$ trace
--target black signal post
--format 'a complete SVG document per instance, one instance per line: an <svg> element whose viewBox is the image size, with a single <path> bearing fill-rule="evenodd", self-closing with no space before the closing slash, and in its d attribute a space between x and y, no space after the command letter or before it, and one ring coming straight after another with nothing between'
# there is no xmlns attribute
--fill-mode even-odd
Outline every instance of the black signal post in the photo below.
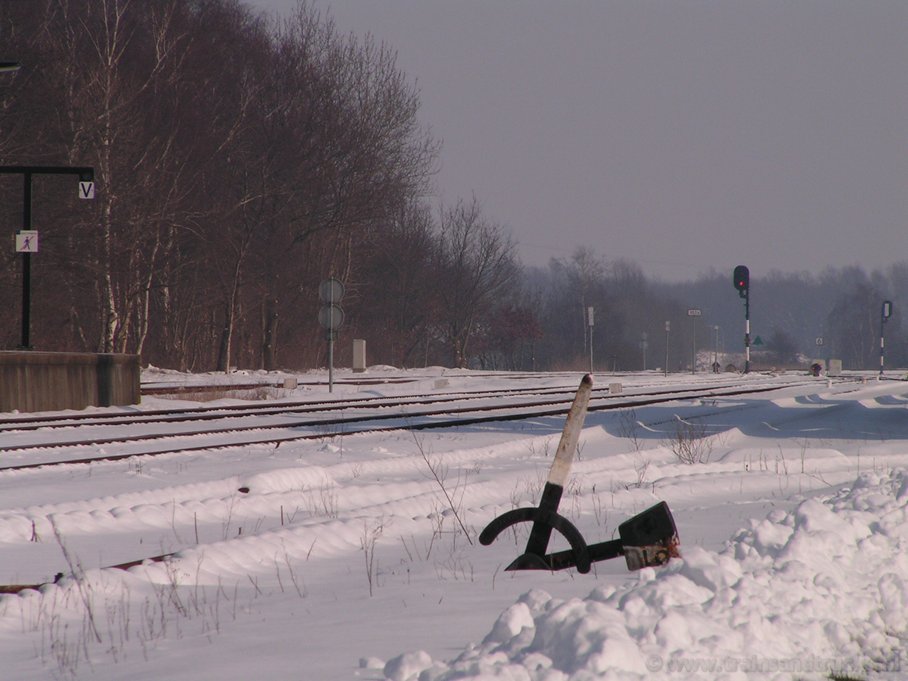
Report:
<svg viewBox="0 0 908 681"><path fill-rule="evenodd" d="M749 373L750 367L750 328L749 305L749 270L747 266L743 265L739 265L735 267L733 275L733 282L735 289L739 292L739 296L744 299L745 311L745 362L744 373Z"/></svg>
<svg viewBox="0 0 908 681"><path fill-rule="evenodd" d="M0 174L18 174L23 176L23 215L22 228L24 232L32 229L32 176L36 174L60 174L77 175L79 179L78 197L88 199L95 197L93 184L94 170L90 167L50 166L0 166ZM31 252L25 249L22 253L23 259L22 319L21 328L21 349L27 350L31 349L30 334L31 280Z"/></svg>

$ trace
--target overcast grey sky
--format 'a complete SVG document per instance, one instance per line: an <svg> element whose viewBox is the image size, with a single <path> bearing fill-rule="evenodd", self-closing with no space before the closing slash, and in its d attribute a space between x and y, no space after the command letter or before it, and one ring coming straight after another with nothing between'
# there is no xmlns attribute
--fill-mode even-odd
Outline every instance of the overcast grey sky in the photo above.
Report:
<svg viewBox="0 0 908 681"><path fill-rule="evenodd" d="M826 266L860 265L869 270L908 258L908 0L890 0L315 0L315 6L331 13L340 32L369 33L398 50L398 66L420 86L423 121L443 143L437 191L446 203L476 194L487 216L511 228L526 264L546 264L551 257L569 257L577 246L589 246L606 259L625 258L638 262L648 275L666 280L692 279L712 268L721 272L746 263L755 277L773 270L818 272ZM254 7L284 11L297 0L245 0Z"/></svg>

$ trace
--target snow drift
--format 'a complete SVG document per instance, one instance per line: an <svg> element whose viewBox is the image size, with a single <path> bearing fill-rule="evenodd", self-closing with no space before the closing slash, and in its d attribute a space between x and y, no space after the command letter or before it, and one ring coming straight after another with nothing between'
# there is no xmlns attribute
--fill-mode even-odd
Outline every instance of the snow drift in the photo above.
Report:
<svg viewBox="0 0 908 681"><path fill-rule="evenodd" d="M850 674L872 679L902 670L901 651L908 641L908 471L863 474L852 486L825 500L807 499L791 512L776 511L735 535L721 552L711 552L696 546L682 547L683 558L658 571L651 568L641 571L638 582L597 588L584 598L560 599L538 590L529 591L502 613L482 643L470 646L451 662L440 662L421 651L397 656L384 666L384 677L393 681L449 681L455 679L504 679L516 681L567 681L678 678L738 679L771 678L827 679L830 674Z"/></svg>

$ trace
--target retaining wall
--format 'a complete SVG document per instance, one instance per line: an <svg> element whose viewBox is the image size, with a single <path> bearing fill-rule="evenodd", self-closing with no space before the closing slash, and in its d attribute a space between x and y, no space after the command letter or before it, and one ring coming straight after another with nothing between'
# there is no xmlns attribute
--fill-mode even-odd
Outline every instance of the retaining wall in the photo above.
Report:
<svg viewBox="0 0 908 681"><path fill-rule="evenodd" d="M0 412L18 411L29 412L85 408L89 406L107 406L137 404L140 400L140 363L138 355L42 352L26 351L0 351Z"/></svg>

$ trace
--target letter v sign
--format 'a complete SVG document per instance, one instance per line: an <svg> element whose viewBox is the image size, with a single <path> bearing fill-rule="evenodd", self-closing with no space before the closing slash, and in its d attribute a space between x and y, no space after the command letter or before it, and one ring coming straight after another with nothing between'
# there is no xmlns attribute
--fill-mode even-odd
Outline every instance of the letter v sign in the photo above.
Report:
<svg viewBox="0 0 908 681"><path fill-rule="evenodd" d="M78 193L80 199L94 199L95 195L95 186L93 181L79 181L79 188Z"/></svg>

